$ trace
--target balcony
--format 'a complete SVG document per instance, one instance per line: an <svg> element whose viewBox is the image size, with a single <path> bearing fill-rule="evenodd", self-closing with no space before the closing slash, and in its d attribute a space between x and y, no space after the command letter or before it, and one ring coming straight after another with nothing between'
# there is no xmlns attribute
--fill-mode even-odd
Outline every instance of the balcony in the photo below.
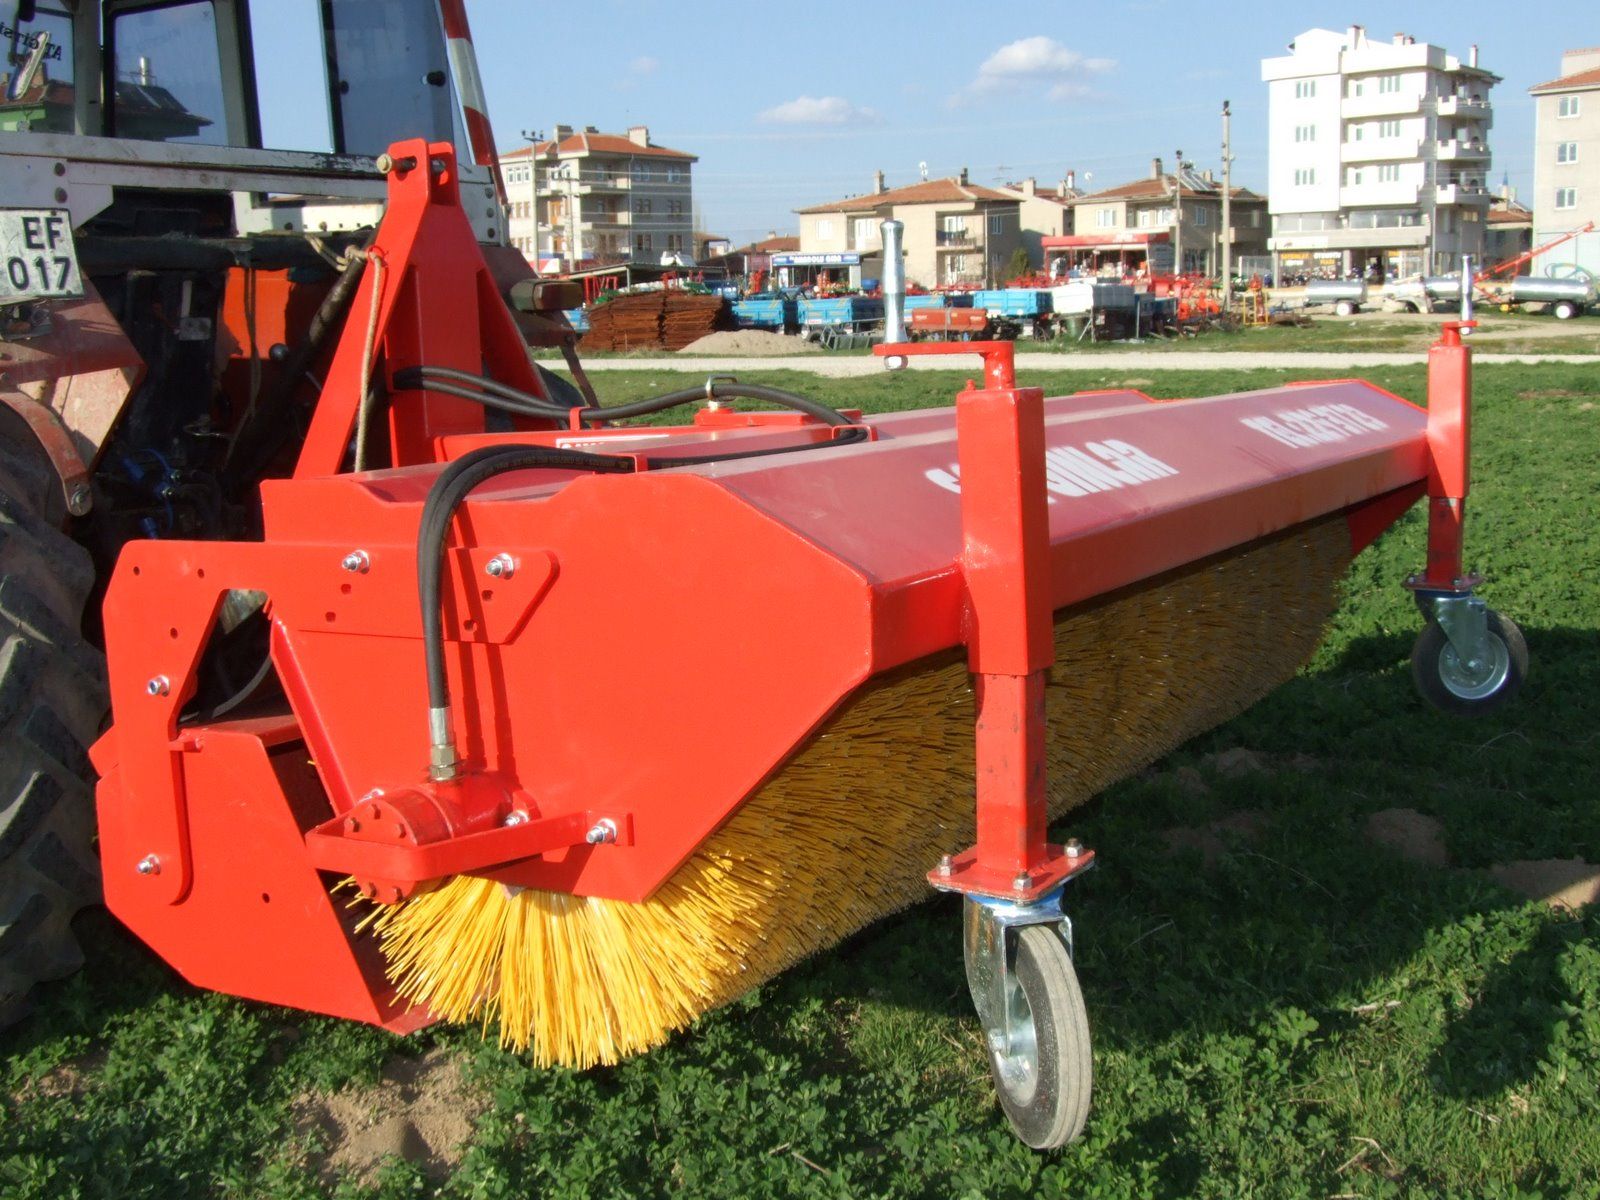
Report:
<svg viewBox="0 0 1600 1200"><path fill-rule="evenodd" d="M1451 139L1435 143L1435 157L1440 160L1461 161L1485 161L1489 159L1490 153L1487 143L1476 139Z"/></svg>
<svg viewBox="0 0 1600 1200"><path fill-rule="evenodd" d="M1420 144L1416 138L1394 138L1368 137L1357 140L1344 141L1341 148L1341 158L1344 163L1399 161L1417 158Z"/></svg>
<svg viewBox="0 0 1600 1200"><path fill-rule="evenodd" d="M1343 185L1340 190L1340 204L1342 208L1378 207L1402 208L1416 205L1418 198L1418 188L1415 182L1396 181L1374 182Z"/></svg>
<svg viewBox="0 0 1600 1200"><path fill-rule="evenodd" d="M581 217L582 222L590 226L611 228L631 224L631 214L624 212L609 213L600 212L598 213L586 213Z"/></svg>
<svg viewBox="0 0 1600 1200"><path fill-rule="evenodd" d="M1482 183L1474 182L1439 183L1435 189L1435 200L1438 205L1488 205L1492 198L1491 194Z"/></svg>
<svg viewBox="0 0 1600 1200"><path fill-rule="evenodd" d="M1492 116L1492 105L1485 99L1466 96L1450 96L1440 98L1437 102L1437 112L1440 117L1486 120Z"/></svg>
<svg viewBox="0 0 1600 1200"><path fill-rule="evenodd" d="M1376 91L1376 81L1370 81L1363 95L1344 97L1341 102L1341 117L1346 120L1363 118L1414 115L1421 111L1421 98L1416 93L1400 92L1381 93Z"/></svg>
<svg viewBox="0 0 1600 1200"><path fill-rule="evenodd" d="M970 249L977 247L977 241L974 235L965 231L942 231L936 231L935 242L937 249Z"/></svg>

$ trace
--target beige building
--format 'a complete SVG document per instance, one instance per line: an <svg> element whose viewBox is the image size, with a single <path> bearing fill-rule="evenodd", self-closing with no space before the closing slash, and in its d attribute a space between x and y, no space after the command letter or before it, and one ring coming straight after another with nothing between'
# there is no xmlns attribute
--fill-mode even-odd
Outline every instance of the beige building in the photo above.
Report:
<svg viewBox="0 0 1600 1200"><path fill-rule="evenodd" d="M1054 186L1041 187L1033 177L997 188L1001 193L1018 201L1021 239L1032 267L1039 270L1045 262L1041 239L1071 234L1074 230L1073 204L1084 193L1075 186L1073 174L1069 171L1067 176Z"/></svg>
<svg viewBox="0 0 1600 1200"><path fill-rule="evenodd" d="M882 275L881 221L892 218L904 223L904 254L907 281L925 286L996 283L1021 241L1018 199L1001 191L969 183L965 170L960 175L888 190L882 172L876 173L872 192L800 210L799 253L789 257L792 267L822 267L853 284Z"/></svg>
<svg viewBox="0 0 1600 1200"><path fill-rule="evenodd" d="M1076 198L1072 203L1074 227L1071 235L1048 245L1052 254L1065 254L1069 266L1091 271L1168 273L1174 269L1176 253L1181 253L1184 273L1219 274L1224 236L1230 239L1234 264L1244 256L1266 255L1268 234L1267 198L1242 187L1233 187L1230 199L1231 229L1224 231L1222 223L1222 186L1209 170L1201 174L1185 169L1179 177L1164 171L1162 159L1154 158L1148 177Z"/></svg>
<svg viewBox="0 0 1600 1200"><path fill-rule="evenodd" d="M1514 191L1507 186L1492 203L1486 215L1483 268L1488 268L1524 253L1532 247L1533 212L1517 201ZM1523 265L1517 273L1542 273L1536 260L1533 265Z"/></svg>
<svg viewBox="0 0 1600 1200"><path fill-rule="evenodd" d="M1562 55L1560 77L1530 89L1536 104L1533 212L1533 244L1542 244L1593 221L1600 227L1600 48L1567 51ZM1600 232L1589 232L1553 250L1529 268L1539 275L1551 264L1578 264L1600 277Z"/></svg>
<svg viewBox="0 0 1600 1200"><path fill-rule="evenodd" d="M628 261L657 264L679 255L686 264L694 253L692 218L692 164L698 160L694 155L653 144L646 126L633 126L624 134L603 133L591 126L576 132L569 126L556 125L551 138L499 156L510 209L509 242L542 270L571 270L581 265L601 265Z"/></svg>

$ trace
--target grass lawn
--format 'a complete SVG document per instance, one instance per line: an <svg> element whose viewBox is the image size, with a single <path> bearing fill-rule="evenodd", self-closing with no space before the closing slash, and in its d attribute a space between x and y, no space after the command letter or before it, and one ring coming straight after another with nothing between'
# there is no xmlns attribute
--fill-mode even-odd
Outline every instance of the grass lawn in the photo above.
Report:
<svg viewBox="0 0 1600 1200"><path fill-rule="evenodd" d="M1355 563L1326 644L1300 677L1248 713L1110 791L1072 818L1069 830L1100 850L1103 867L1072 887L1079 967L1096 1037L1096 1104L1084 1139L1056 1155L1035 1155L1013 1140L994 1101L963 977L957 902L937 898L764 985L652 1055L590 1074L534 1070L461 1028L408 1038L193 991L97 912L81 921L91 962L80 975L42 990L37 1016L0 1036L0 1195L8 1197L415 1197L767 1196L866 1197L1468 1197L1490 1200L1600 1196L1600 914L1561 915L1498 886L1486 868L1517 860L1600 855L1600 595L1596 589L1600 383L1591 367L1480 368L1469 561L1489 577L1483 594L1526 630L1533 667L1519 702L1478 723L1436 716L1414 694L1406 660L1420 621L1400 582L1423 558L1423 523L1416 511ZM442 1184L400 1160L365 1182L316 1174L318 1135L305 1106L332 1092L359 1106L423 1062L460 1071L459 1109L484 1106L465 1158ZM797 388L837 405L882 410L948 402L963 372L827 381L753 367L743 378ZM1164 397L1269 386L1305 372L1126 373L1108 369L1026 379L1055 391L1132 385ZM1368 817L1398 807L1438 820L1450 865L1418 865L1366 839ZM682 383L625 372L598 380L609 403ZM1420 399L1421 367L1370 372L1380 386ZM1214 831L1209 857L1193 836L1172 838L1173 830Z"/></svg>

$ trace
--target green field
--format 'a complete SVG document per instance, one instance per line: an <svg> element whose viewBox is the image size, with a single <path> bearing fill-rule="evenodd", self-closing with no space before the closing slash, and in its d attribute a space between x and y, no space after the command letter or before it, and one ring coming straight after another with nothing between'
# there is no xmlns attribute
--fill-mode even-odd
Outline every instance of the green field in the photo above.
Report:
<svg viewBox="0 0 1600 1200"><path fill-rule="evenodd" d="M1070 902L1096 1045L1096 1104L1084 1139L1056 1155L1035 1155L1013 1140L994 1101L963 978L957 903L937 898L768 983L653 1054L608 1071L538 1071L460 1028L397 1039L368 1029L195 992L97 912L82 919L88 969L42 991L35 1017L0 1036L0 1195L8 1197L460 1197L1457 1197L1487 1200L1600 1196L1600 914L1562 915L1500 887L1487 868L1517 860L1600 856L1600 532L1596 520L1600 382L1588 366L1481 368L1469 560L1489 578L1482 594L1525 629L1533 667L1519 702L1499 716L1472 723L1432 714L1414 695L1406 659L1420 620L1400 582L1422 560L1423 524L1415 512L1356 562L1326 644L1301 676L1250 712L1104 794L1062 828L1099 849L1103 867L1073 887ZM354 1112L413 1096L476 1130L452 1175L398 1160L361 1182L323 1164L328 1136L309 1116L335 1101ZM753 369L742 378L801 389L837 405L880 410L947 402L960 373L829 381ZM1108 367L1028 380L1057 391L1130 385L1166 397L1238 390L1306 376L1282 371L1159 372L1136 378ZM1403 807L1440 821L1448 865L1415 864L1366 838L1369 816ZM681 385L681 380L612 372L597 381L611 403ZM1420 400L1422 370L1371 371L1378 384Z"/></svg>

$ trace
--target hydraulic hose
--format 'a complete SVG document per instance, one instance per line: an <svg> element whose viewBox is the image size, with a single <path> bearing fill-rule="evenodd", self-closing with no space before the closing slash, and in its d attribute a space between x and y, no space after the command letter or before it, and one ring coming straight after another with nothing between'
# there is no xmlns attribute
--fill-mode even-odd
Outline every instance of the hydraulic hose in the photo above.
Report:
<svg viewBox="0 0 1600 1200"><path fill-rule="evenodd" d="M432 487L423 508L418 535L418 577L429 707L430 777L439 781L453 779L457 772L457 756L451 733L449 686L444 663L441 582L446 535L455 513L471 490L500 474L536 467L622 473L634 471L632 459L536 446L493 446L468 453L444 469Z"/></svg>
<svg viewBox="0 0 1600 1200"><path fill-rule="evenodd" d="M590 406L574 409L558 405L547 399L471 373L450 368L423 365L395 372L395 387L405 389L421 387L496 407L521 406L515 410L525 415L550 417L566 421L575 415L584 421L611 421L649 415L686 404L717 398L743 398L761 400L804 413L830 425L848 425L850 421L836 410L798 394L780 389L731 381L714 381L703 387L688 388L626 404L611 406ZM502 403L494 405L490 397Z"/></svg>

